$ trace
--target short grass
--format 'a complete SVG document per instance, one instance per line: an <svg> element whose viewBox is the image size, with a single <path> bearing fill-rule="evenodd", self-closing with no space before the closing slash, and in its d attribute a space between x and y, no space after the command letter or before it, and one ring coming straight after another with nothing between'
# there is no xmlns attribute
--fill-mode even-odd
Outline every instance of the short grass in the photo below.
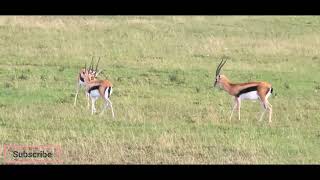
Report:
<svg viewBox="0 0 320 180"><path fill-rule="evenodd" d="M320 158L320 31L320 17L306 16L136 16L43 16L1 16L0 24L0 144L35 145L56 144L62 147L62 163L67 164L320 164ZM223 55L231 57L222 71L234 82L261 80L271 82L275 91L270 101L273 106L273 123L269 125L266 118L258 123L257 118L261 110L259 103L247 101L242 103L241 120L228 120L231 109L232 98L226 93L212 87L216 67ZM83 92L79 96L77 108L73 106L75 91L75 79L80 67L90 62L92 56L101 58L100 67L106 69L102 77L111 81L115 85L111 99L114 107L116 118L112 120L110 110L102 116L97 115L91 116ZM3 163L3 148L0 147L0 162ZM100 99L97 104L99 112L102 104Z"/></svg>

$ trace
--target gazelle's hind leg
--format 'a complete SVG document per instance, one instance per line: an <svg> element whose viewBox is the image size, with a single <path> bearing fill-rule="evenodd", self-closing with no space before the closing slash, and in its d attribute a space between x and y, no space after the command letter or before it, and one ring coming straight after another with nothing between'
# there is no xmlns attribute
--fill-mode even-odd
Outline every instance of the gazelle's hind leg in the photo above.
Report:
<svg viewBox="0 0 320 180"><path fill-rule="evenodd" d="M109 102L105 99L104 98L105 103L104 101L104 105L100 114L101 115L103 115L106 108L107 109L109 105Z"/></svg>
<svg viewBox="0 0 320 180"><path fill-rule="evenodd" d="M261 121L267 109L266 105L264 104L266 103L260 102L261 106L262 106L263 110L259 119L259 121Z"/></svg>
<svg viewBox="0 0 320 180"><path fill-rule="evenodd" d="M259 121L261 121L264 115L267 110L269 111L269 123L270 123L273 121L271 120L272 116L272 105L268 102L267 98L263 103L261 103L264 110L261 115Z"/></svg>
<svg viewBox="0 0 320 180"><path fill-rule="evenodd" d="M103 115L105 110L106 109L110 106L112 112L112 116L114 119L114 113L112 105L112 101L111 103L110 99L106 98L105 101L104 106L100 114L101 115Z"/></svg>
<svg viewBox="0 0 320 180"><path fill-rule="evenodd" d="M103 114L105 109L107 109L107 108L109 105L111 110L112 116L114 119L114 114L113 110L112 103L109 98L105 98L105 101L104 106L100 114L101 116Z"/></svg>
<svg viewBox="0 0 320 180"><path fill-rule="evenodd" d="M105 102L104 104L104 108L103 108L101 113L99 114L103 114L105 109L106 109L110 106L112 112L112 116L114 119L114 113L112 103L110 99L109 99L112 93L112 87L110 87L106 89L104 94L103 98Z"/></svg>
<svg viewBox="0 0 320 180"><path fill-rule="evenodd" d="M272 121L272 105L267 101L266 101L268 106L269 112L269 123L273 122Z"/></svg>
<svg viewBox="0 0 320 180"><path fill-rule="evenodd" d="M108 103L111 109L112 113L112 117L114 118L114 113L112 103L108 97L107 99L105 100L109 102Z"/></svg>

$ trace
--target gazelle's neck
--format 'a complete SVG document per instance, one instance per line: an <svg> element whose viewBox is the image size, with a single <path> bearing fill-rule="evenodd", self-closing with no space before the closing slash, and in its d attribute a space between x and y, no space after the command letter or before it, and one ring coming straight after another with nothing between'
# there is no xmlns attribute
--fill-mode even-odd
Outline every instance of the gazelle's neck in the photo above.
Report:
<svg viewBox="0 0 320 180"><path fill-rule="evenodd" d="M221 88L225 91L232 95L231 88L232 90L232 85L233 85L230 81L226 76L223 76L221 80L221 84L220 82L221 86Z"/></svg>
<svg viewBox="0 0 320 180"><path fill-rule="evenodd" d="M231 89L231 83L229 82L224 82L222 85L223 90L224 90L229 93L230 93Z"/></svg>

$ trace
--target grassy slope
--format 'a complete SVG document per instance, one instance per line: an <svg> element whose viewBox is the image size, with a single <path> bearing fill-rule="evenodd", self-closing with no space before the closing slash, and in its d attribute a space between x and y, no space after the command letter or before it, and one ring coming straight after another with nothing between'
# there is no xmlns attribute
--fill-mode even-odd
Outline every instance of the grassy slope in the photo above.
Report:
<svg viewBox="0 0 320 180"><path fill-rule="evenodd" d="M307 16L301 17L244 16L202 17L166 16L146 17L70 17L8 17L2 16L0 22L0 144L40 145L51 144L61 145L63 153L63 162L69 164L90 163L255 163L320 163L319 125L320 57L319 53L320 41L320 18ZM235 82L255 80L264 80L272 83L276 94L269 100L273 106L273 124L269 126L266 119L262 122L256 122L261 107L256 102L242 102L242 121L228 121L232 99L225 92L211 89L215 69L222 55L227 55L232 58L224 67L223 72ZM117 119L112 121L110 110L103 117L88 115L84 95L80 93L78 108L73 107L75 76L84 62L89 63L92 55L103 57L100 66L107 69L103 76L113 82L114 88L112 99ZM0 161L4 160L1 147ZM102 107L99 100L98 110Z"/></svg>

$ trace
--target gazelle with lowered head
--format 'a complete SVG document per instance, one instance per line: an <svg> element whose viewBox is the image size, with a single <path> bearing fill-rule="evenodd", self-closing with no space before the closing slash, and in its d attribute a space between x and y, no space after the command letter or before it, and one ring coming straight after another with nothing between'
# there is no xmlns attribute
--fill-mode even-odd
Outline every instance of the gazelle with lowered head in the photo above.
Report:
<svg viewBox="0 0 320 180"><path fill-rule="evenodd" d="M260 117L259 121L261 121L264 115L267 110L269 111L269 123L273 122L271 121L272 116L272 106L268 101L269 96L272 94L273 90L272 86L270 83L266 82L255 82L237 83L233 83L224 75L219 73L227 60L226 59L222 59L216 70L216 76L214 82L214 88L217 85L232 96L234 96L234 104L229 120L231 120L234 111L237 106L238 114L238 118L240 121L240 112L241 100L259 100L260 104L262 105L263 111Z"/></svg>
<svg viewBox="0 0 320 180"><path fill-rule="evenodd" d="M111 82L107 80L100 80L96 79L95 73L90 73L90 70L86 70L85 68L84 79L84 81L86 92L90 98L91 100L92 105L91 108L91 112L93 115L96 111L95 105L96 99L97 101L100 96L104 101L104 106L101 113L102 115L106 109L109 107L111 108L112 116L114 119L114 113L112 103L110 99L111 93L112 95L113 86Z"/></svg>
<svg viewBox="0 0 320 180"><path fill-rule="evenodd" d="M79 92L80 88L84 88L85 86L84 78L85 76L86 71L88 71L88 74L90 74L92 79L93 80L97 79L98 75L103 71L101 69L98 73L98 66L100 59L100 57L96 65L95 71L93 68L93 57L89 66L89 68L88 70L85 63L85 67L80 70L79 74L77 74L76 83L76 92L74 102L74 106L76 106L77 100L77 99ZM87 104L88 108L90 106L89 101L90 101L89 98L90 98L88 93L85 90L85 94L87 98Z"/></svg>

